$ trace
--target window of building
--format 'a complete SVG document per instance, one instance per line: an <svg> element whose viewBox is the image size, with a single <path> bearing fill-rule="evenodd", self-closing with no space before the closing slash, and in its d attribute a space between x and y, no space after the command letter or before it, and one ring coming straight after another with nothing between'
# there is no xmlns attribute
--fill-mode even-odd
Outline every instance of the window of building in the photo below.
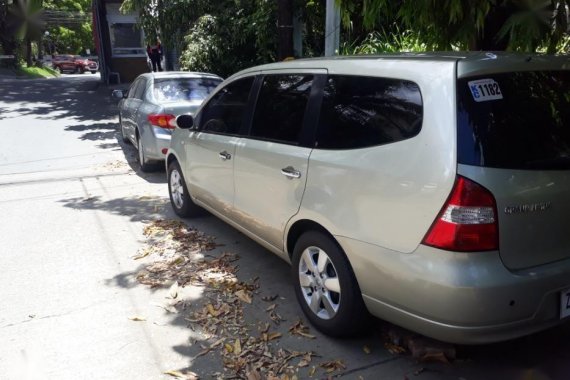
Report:
<svg viewBox="0 0 570 380"><path fill-rule="evenodd" d="M146 56L146 46L144 42L144 34L142 30L137 24L136 14L123 14L120 10L120 4L106 4L107 16L112 53L113 56Z"/></svg>

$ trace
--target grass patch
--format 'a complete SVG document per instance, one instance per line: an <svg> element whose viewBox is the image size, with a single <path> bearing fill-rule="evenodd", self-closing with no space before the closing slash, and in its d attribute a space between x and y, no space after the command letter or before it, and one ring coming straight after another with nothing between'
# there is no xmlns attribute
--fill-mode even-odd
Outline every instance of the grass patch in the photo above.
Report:
<svg viewBox="0 0 570 380"><path fill-rule="evenodd" d="M23 66L16 70L16 76L24 76L30 78L50 78L59 76L59 74L54 70L50 68L46 67L27 67Z"/></svg>

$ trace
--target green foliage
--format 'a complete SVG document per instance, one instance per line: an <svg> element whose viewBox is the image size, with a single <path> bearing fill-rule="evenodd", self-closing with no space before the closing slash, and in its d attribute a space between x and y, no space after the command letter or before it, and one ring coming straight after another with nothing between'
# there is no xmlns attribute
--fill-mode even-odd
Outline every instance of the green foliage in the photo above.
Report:
<svg viewBox="0 0 570 380"><path fill-rule="evenodd" d="M466 49L533 51L545 46L549 52L554 52L568 34L568 14L569 0L453 0L440 1L428 0L336 0L341 7L343 23L348 28L353 20L362 19L365 30L372 30L388 22L396 22L405 30L413 30L421 35L427 45L439 50L448 50L454 47Z"/></svg>
<svg viewBox="0 0 570 380"><path fill-rule="evenodd" d="M91 10L91 0L44 0L44 7L48 10L54 10L65 13L74 14L77 18L82 16L85 20L81 22L71 22L61 25L49 24L46 30L50 33L44 41L45 51L51 53L56 53L77 54L84 53L86 49L90 49L93 55L95 53L92 29L92 22L89 18L88 15ZM73 20L71 16L67 18Z"/></svg>
<svg viewBox="0 0 570 380"><path fill-rule="evenodd" d="M47 78L60 76L57 72L49 68L45 67L31 67L21 66L16 73L16 75L25 76L31 78Z"/></svg>
<svg viewBox="0 0 570 380"><path fill-rule="evenodd" d="M392 32L382 28L381 32L376 31L369 33L363 41L359 43L357 41L351 42L343 42L340 47L340 55L352 55L389 53L402 52L419 52L431 50L420 34L409 30L402 31L395 25Z"/></svg>
<svg viewBox="0 0 570 380"><path fill-rule="evenodd" d="M183 52L180 61L182 68L186 70L212 72L225 77L241 69L258 64L275 61L276 52L276 13L275 2L266 0L235 0L231 2L225 1L212 1L206 10L210 11L197 19L185 37L186 47Z"/></svg>

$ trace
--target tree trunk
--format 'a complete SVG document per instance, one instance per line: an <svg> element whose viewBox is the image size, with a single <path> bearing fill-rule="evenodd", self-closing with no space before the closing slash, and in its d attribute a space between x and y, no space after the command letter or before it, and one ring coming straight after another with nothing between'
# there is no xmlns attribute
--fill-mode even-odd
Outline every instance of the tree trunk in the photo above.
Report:
<svg viewBox="0 0 570 380"><path fill-rule="evenodd" d="M293 43L293 0L278 0L278 60L282 60L286 58L294 56Z"/></svg>
<svg viewBox="0 0 570 380"><path fill-rule="evenodd" d="M26 49L26 62L28 67L32 67L33 66L32 55L32 42L30 38L26 37L25 39Z"/></svg>

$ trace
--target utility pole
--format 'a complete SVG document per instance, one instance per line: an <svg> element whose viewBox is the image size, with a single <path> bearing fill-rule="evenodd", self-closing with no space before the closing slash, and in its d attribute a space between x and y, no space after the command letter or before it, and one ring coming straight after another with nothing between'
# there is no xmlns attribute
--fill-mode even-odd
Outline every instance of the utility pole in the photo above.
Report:
<svg viewBox="0 0 570 380"><path fill-rule="evenodd" d="M293 44L293 0L278 0L278 60L280 61L288 57L294 57Z"/></svg>
<svg viewBox="0 0 570 380"><path fill-rule="evenodd" d="M340 8L336 4L336 0L326 0L326 15L325 38L325 56L333 56L339 50L340 32Z"/></svg>

